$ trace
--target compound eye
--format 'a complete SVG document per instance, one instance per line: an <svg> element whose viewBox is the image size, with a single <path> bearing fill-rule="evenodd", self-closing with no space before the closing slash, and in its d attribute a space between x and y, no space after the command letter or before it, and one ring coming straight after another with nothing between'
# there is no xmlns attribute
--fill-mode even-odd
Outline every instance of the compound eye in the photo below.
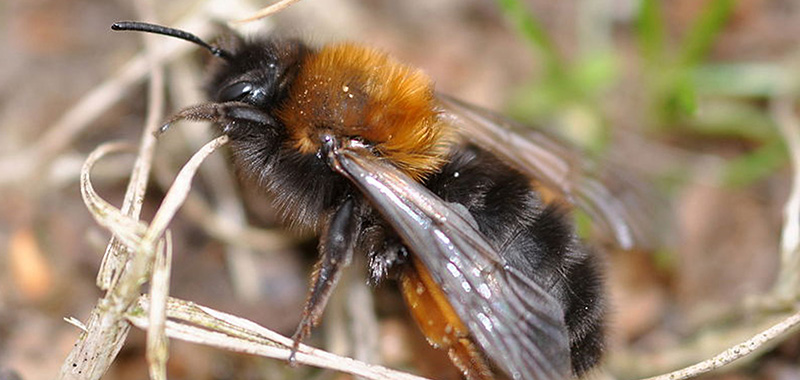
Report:
<svg viewBox="0 0 800 380"><path fill-rule="evenodd" d="M252 95L254 91L255 85L250 82L243 81L234 83L222 89L219 93L219 99L224 102L231 101L241 101L245 100Z"/></svg>

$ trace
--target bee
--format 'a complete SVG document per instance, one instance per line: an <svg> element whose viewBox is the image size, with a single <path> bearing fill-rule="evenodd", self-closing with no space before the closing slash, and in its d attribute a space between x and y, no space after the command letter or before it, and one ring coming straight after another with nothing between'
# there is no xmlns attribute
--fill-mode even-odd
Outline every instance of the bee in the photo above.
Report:
<svg viewBox="0 0 800 380"><path fill-rule="evenodd" d="M395 278L417 324L432 345L445 351L467 379L492 379L497 371L512 379L560 379L583 375L600 361L604 348L606 303L599 259L576 235L563 204L576 204L606 228L622 247L632 247L639 238L627 210L602 183L582 171L583 166L565 145L539 132L515 132L516 124L503 117L436 92L432 80L424 73L374 49L346 42L315 48L297 40L268 38L245 39L234 35L218 47L182 30L138 22L117 22L111 29L156 33L191 41L214 54L207 90L210 101L181 110L166 124L182 119L209 121L230 137L233 163L240 175L256 184L273 203L288 226L312 228L318 232L320 258L313 272L309 292L294 339L296 347L319 322L334 286L356 253L367 255L370 283ZM546 191L567 202L546 202L542 193Z"/></svg>

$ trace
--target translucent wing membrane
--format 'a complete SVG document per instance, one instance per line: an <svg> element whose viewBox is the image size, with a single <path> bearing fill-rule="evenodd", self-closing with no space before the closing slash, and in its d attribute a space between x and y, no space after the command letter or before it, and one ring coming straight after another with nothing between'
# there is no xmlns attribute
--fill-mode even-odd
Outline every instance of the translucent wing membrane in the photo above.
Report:
<svg viewBox="0 0 800 380"><path fill-rule="evenodd" d="M498 114L467 104L445 95L438 94L443 115L451 124L460 129L460 134L473 143L492 152L520 172L561 195L569 202L576 205L586 212L600 228L612 235L616 243L623 249L650 248L655 244L655 233L647 227L653 225L640 200L630 198L638 196L627 189L625 194L615 194L607 187L608 182L625 180L616 173L595 171L576 152L554 138L539 131L526 128Z"/></svg>
<svg viewBox="0 0 800 380"><path fill-rule="evenodd" d="M513 379L564 379L570 376L569 344L561 307L555 298L546 292L541 285L506 264L500 256L477 229L474 221L462 206L445 202L423 186L364 149L344 147L328 152L333 168L351 180L400 236L406 245L421 261L447 296L449 302L472 334L475 341L500 369Z"/></svg>

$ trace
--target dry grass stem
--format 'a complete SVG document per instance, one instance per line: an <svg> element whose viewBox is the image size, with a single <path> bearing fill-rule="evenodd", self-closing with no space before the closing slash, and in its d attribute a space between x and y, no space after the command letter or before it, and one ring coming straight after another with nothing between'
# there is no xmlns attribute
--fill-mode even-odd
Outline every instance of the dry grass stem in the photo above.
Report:
<svg viewBox="0 0 800 380"><path fill-rule="evenodd" d="M685 368L676 371L646 379L644 380L676 380L685 379L697 376L725 366L752 353L765 345L778 339L795 330L800 322L800 312L798 312L747 340L729 348L723 352L711 358Z"/></svg>
<svg viewBox="0 0 800 380"><path fill-rule="evenodd" d="M215 212L212 207L206 199L196 194L189 194L181 211L187 218L200 227L213 238L232 246L258 250L261 256L268 255L272 252L283 250L296 246L296 241L291 237L287 237L285 233L275 230L269 230L251 226L247 223L237 224L235 219L231 219L228 215L221 215ZM159 177L159 182L166 183L166 170L155 169Z"/></svg>
<svg viewBox="0 0 800 380"><path fill-rule="evenodd" d="M178 174L172 186L167 193L147 230L142 238L143 242L137 251L137 255L148 257L153 244L157 244L155 261L151 284L151 298L153 306L150 310L149 318L151 326L147 331L147 356L149 364L151 380L166 380L166 363L168 356L168 340L165 332L166 314L165 309L169 291L169 277L171 261L171 244L168 238L162 239L166 232L166 228L185 200L191 188L192 181L202 162L217 149L228 142L228 136L220 136L207 144L191 157ZM153 132L158 127L154 125Z"/></svg>
<svg viewBox="0 0 800 380"><path fill-rule="evenodd" d="M145 192L152 166L156 143L154 132L158 130L160 120L162 120L165 100L163 91L164 85L164 76L158 53L157 42L149 35L143 34L146 47L145 55L149 69L150 79L148 90L148 99L146 120L138 151L121 209L124 214L130 216L134 219L138 219L144 202ZM101 263L101 268L98 273L96 283L102 290L108 290L118 279L124 265L128 260L130 252L123 247L112 237ZM145 18L151 18L152 10L151 4L137 3L138 13Z"/></svg>
<svg viewBox="0 0 800 380"><path fill-rule="evenodd" d="M217 149L226 144L229 140L227 135L223 135L213 140L204 146L188 161L177 175L173 184L165 196L148 229L144 236L143 240L147 241L155 239L163 234L167 226L186 198L191 188L191 181L203 160Z"/></svg>
<svg viewBox="0 0 800 380"><path fill-rule="evenodd" d="M138 281L142 276L135 276L137 269L141 271L142 260L135 260L133 264L140 263L128 272L131 281L119 283L108 291L92 312L79 340L64 362L59 375L59 379L99 379L107 370L121 348L129 329L127 322L123 319L124 313L138 295ZM135 247L141 243L141 237L146 231L146 225L140 221L131 218L101 198L92 187L90 176L93 165L107 154L131 149L129 145L118 143L103 144L90 154L81 172L81 190L84 201L91 214L99 224L109 229L122 246Z"/></svg>
<svg viewBox="0 0 800 380"><path fill-rule="evenodd" d="M87 159L82 169L80 182L83 199L91 214L100 225L110 230L114 236L122 242L125 246L134 247L140 244L142 236L148 227L143 222L133 219L100 197L93 188L90 178L91 171L96 162L108 154L122 152L129 152L133 150L132 146L126 143L115 142L103 144L94 150Z"/></svg>
<svg viewBox="0 0 800 380"><path fill-rule="evenodd" d="M167 230L164 239L160 240L157 249L153 270L150 293L152 304L148 317L152 327L147 330L147 358L149 365L150 378L154 380L167 380L166 364L169 354L168 350L169 346L168 338L165 331L166 319L166 306L169 295L169 283L172 259L171 231Z"/></svg>
<svg viewBox="0 0 800 380"><path fill-rule="evenodd" d="M176 339L222 348L229 350L282 360L288 360L293 341L289 338L281 335L247 320L189 302L170 298L167 307L167 335ZM298 363L334 370L359 376L367 379L380 380L398 379L403 380L423 380L424 378L378 366L372 365L317 349L301 344L296 357ZM149 328L149 322L145 316L149 307L149 300L143 296L138 303L143 311L129 314L128 319L136 326L143 329Z"/></svg>
<svg viewBox="0 0 800 380"><path fill-rule="evenodd" d="M777 126L782 134L788 149L793 175L791 192L784 209L784 223L781 235L781 265L779 275L774 290L778 297L787 300L793 300L797 298L800 287L800 143L800 121L794 111L795 98L784 94L772 100L771 107L771 112Z"/></svg>
<svg viewBox="0 0 800 380"><path fill-rule="evenodd" d="M261 9L251 16L241 19L232 22L238 24L250 22L265 18L269 16L277 13L287 8L300 0L281 0L276 3Z"/></svg>
<svg viewBox="0 0 800 380"><path fill-rule="evenodd" d="M152 223L148 227L141 222L125 215L98 196L91 185L89 174L94 163L108 153L120 150L126 146L118 144L107 144L100 147L91 154L82 172L81 187L85 202L95 219L110 230L128 250L135 253L120 275L119 279L100 302L93 312L87 325L88 332L83 335L62 366L60 379L99 379L107 370L123 343L129 327L123 316L139 295L140 287L149 277L148 273L158 246L166 248L165 244L160 241L167 225L183 201L191 186L191 180L203 159L228 141L227 136L222 136L210 142L194 155L179 173L173 186L168 192ZM165 298L167 294L162 294L160 298Z"/></svg>

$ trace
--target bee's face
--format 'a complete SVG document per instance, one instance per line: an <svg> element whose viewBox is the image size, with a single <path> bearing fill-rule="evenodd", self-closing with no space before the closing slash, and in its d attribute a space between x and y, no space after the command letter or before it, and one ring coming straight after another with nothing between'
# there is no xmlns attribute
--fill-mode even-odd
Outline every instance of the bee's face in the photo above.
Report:
<svg viewBox="0 0 800 380"><path fill-rule="evenodd" d="M269 41L246 42L238 39L232 50L232 58L224 61L216 60L207 90L210 99L221 103L234 101L246 103L269 112L286 94L294 79L297 69L307 52L304 45L294 41Z"/></svg>

